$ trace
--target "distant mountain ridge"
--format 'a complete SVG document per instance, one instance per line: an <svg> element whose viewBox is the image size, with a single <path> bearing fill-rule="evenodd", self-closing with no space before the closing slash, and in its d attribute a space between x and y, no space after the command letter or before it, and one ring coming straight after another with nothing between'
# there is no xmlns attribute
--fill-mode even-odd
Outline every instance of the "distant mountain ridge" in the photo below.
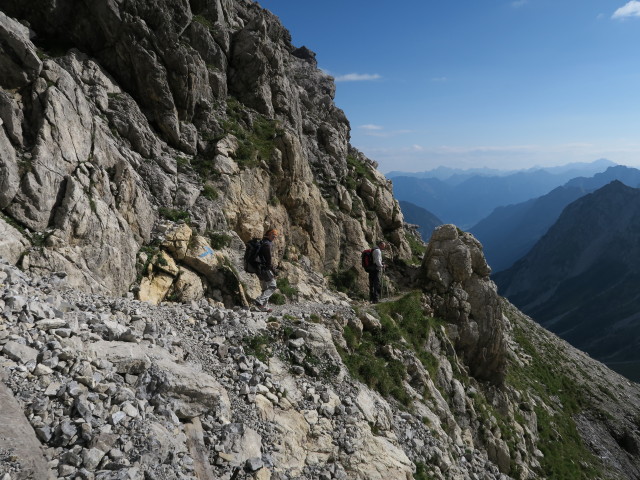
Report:
<svg viewBox="0 0 640 480"><path fill-rule="evenodd" d="M473 176L505 176L523 172L531 172L543 170L553 174L558 174L574 170L583 172L583 175L591 171L596 172L604 170L608 167L618 165L614 162L603 158L592 162L576 162L554 167L544 167L536 166L526 169L505 170L489 168L478 168L462 169L439 166L434 169L418 172L391 171L385 174L387 178L391 178L398 177L435 178L445 181L454 177L461 178L469 178Z"/></svg>
<svg viewBox="0 0 640 480"><path fill-rule="evenodd" d="M499 292L542 325L603 362L640 362L640 273L637 268L640 261L640 189L628 187L619 181L613 181L600 189L577 200L564 209L558 220L528 254L508 270L495 274L493 278L499 288Z"/></svg>
<svg viewBox="0 0 640 480"><path fill-rule="evenodd" d="M406 222L412 224L418 225L419 226L418 230L422 238L426 243L429 239L434 229L438 226L444 224L441 220L429 211L410 202L404 201L400 201L399 204Z"/></svg>
<svg viewBox="0 0 640 480"><path fill-rule="evenodd" d="M619 165L608 169L589 178L583 177L576 178L540 197L522 203L496 208L492 213L469 230L483 244L485 256L493 271L497 272L507 269L528 252L538 240L542 237L558 218L565 207L579 198L602 187L614 180L618 180L630 187L638 187L640 183L640 170Z"/></svg>
<svg viewBox="0 0 640 480"><path fill-rule="evenodd" d="M556 174L543 169L513 173L505 176L485 176L475 175L458 183L460 177L453 180L441 180L437 178L421 178L402 176L392 178L396 199L407 201L426 209L446 223L453 223L463 229L468 229L490 214L496 207L522 202L541 196L579 176L590 176L599 171L605 170L612 162L598 161L587 165L586 169L564 167Z"/></svg>

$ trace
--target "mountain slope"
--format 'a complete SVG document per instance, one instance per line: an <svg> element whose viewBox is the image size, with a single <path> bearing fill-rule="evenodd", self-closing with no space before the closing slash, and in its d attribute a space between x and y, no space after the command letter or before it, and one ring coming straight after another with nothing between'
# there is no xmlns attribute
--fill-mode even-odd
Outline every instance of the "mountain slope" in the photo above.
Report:
<svg viewBox="0 0 640 480"><path fill-rule="evenodd" d="M0 232L0 303L0 375L25 435L6 435L1 424L0 472L20 479L34 476L29 464L48 469L50 477L116 480L217 478L222 480L347 479L358 480L476 478L487 480L550 478L626 479L639 477L638 388L536 326L498 296L478 240L450 224L435 229L420 266L410 264L409 234L390 184L373 163L349 144L349 122L334 103L334 79L318 69L313 51L292 45L290 34L275 17L251 0L146 0L71 2L48 0L4 0L0 8ZM244 241L275 225L281 234L276 244L279 297L272 313L251 310L247 302L261 290L258 278L243 271ZM372 306L337 292L337 279L354 291L366 284L366 274L359 266L359 250L380 237L392 246L385 252L387 301ZM571 369L598 371L597 378L575 374Z"/></svg>
<svg viewBox="0 0 640 480"><path fill-rule="evenodd" d="M581 173L580 169L561 170L556 173L540 170L518 172L502 176L472 176L458 183L436 178L396 177L392 179L396 197L400 200L408 201L428 210L447 223L454 223L465 229L469 228L487 216L497 207L523 202L543 195L571 180ZM608 163L596 162L594 169L604 169Z"/></svg>
<svg viewBox="0 0 640 480"><path fill-rule="evenodd" d="M543 325L584 351L603 361L637 361L640 342L640 293L638 289L640 278L635 265L640 258L640 247L636 239L640 233L640 190L628 187L616 180L593 193L579 199L565 209L558 220L528 254L511 268L494 276L501 293Z"/></svg>
<svg viewBox="0 0 640 480"><path fill-rule="evenodd" d="M584 195L601 187L614 180L618 180L631 187L640 185L640 170L623 166L616 166L590 177L578 177L542 196L522 203L498 208L488 216L469 230L480 240L483 245L485 254L495 273L511 266L517 260L526 254L553 224L567 205Z"/></svg>
<svg viewBox="0 0 640 480"><path fill-rule="evenodd" d="M400 201L399 204L405 219L409 223L419 225L418 231L420 232L421 237L425 242L429 240L432 232L435 228L443 223L443 222L429 211L407 201Z"/></svg>

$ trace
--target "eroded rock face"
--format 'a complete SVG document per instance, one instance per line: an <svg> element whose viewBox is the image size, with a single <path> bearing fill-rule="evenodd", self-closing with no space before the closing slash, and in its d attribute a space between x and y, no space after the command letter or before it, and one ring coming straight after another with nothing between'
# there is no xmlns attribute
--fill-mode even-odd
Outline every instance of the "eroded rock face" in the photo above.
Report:
<svg viewBox="0 0 640 480"><path fill-rule="evenodd" d="M186 2L163 0L152 7L141 1L120 3L102 0L75 7L47 0L36 9L21 1L6 0L0 20L0 38L6 39L0 58L4 65L0 98L0 208L15 221L47 239L26 256L22 266L35 272L64 271L72 278L74 286L95 291L125 292L134 284L136 252L151 240L152 230L162 212L155 207L188 213L192 225L199 235L208 230L231 230L244 241L275 225L282 233L278 248L281 257L286 246L318 272L345 270L358 265L358 252L381 237L393 243L393 258L409 258L410 250L404 235L401 212L392 195L391 184L375 169L377 165L349 145L349 124L343 112L334 105L335 86L332 78L317 68L314 53L305 48L296 48L277 18L251 1ZM37 37L45 49L52 37L71 50L53 58L41 50L39 57L32 39ZM31 31L15 19L30 23ZM365 283L365 274L359 270L360 282Z"/></svg>
<svg viewBox="0 0 640 480"><path fill-rule="evenodd" d="M503 318L496 287L489 277L491 271L482 253L482 246L472 235L461 231L453 225L442 225L435 230L428 245L421 268L423 285L430 294L430 302L435 315L451 323L452 327L449 333L473 375L479 378L501 383L504 377L506 358Z"/></svg>
<svg viewBox="0 0 640 480"><path fill-rule="evenodd" d="M23 87L35 79L39 74L42 67L42 63L38 57L36 51L29 38L29 29L9 17L0 11L0 56L0 85L2 88L11 89Z"/></svg>

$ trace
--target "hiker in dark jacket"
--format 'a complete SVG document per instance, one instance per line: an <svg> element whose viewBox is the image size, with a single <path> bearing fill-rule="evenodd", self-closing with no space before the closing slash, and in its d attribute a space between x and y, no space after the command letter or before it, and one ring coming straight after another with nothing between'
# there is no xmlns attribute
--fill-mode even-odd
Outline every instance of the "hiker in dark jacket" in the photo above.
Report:
<svg viewBox="0 0 640 480"><path fill-rule="evenodd" d="M259 310L269 312L273 309L267 308L267 303L272 294L276 291L277 287L275 276L276 272L272 262L272 254L273 242L278 235L277 229L269 229L264 235L259 253L261 260L261 264L260 271L258 275L261 281L262 294L256 298L255 303Z"/></svg>
<svg viewBox="0 0 640 480"><path fill-rule="evenodd" d="M388 247L385 241L379 241L372 251L373 267L368 271L369 277L369 294L371 303L378 303L381 292L381 277L384 265L382 258L382 252L380 252Z"/></svg>

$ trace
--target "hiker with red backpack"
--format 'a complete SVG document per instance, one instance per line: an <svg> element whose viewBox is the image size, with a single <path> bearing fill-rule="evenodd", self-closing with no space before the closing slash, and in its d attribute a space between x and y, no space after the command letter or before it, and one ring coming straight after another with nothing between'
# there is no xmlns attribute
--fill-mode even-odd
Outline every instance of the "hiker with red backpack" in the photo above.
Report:
<svg viewBox="0 0 640 480"><path fill-rule="evenodd" d="M362 264L369 277L369 298L371 303L378 303L381 292L381 280L382 272L384 268L384 264L382 260L382 250L387 249L387 243L383 241L379 241L375 247L362 252Z"/></svg>

